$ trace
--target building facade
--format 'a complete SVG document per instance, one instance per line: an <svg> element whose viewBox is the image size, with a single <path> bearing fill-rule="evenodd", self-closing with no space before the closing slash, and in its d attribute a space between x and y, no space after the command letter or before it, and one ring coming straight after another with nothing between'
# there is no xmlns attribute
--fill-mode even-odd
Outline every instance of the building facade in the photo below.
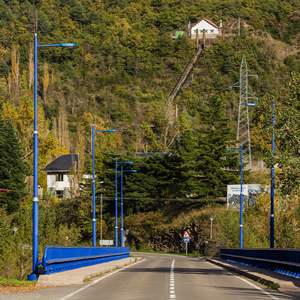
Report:
<svg viewBox="0 0 300 300"><path fill-rule="evenodd" d="M51 193L59 198L63 198L63 197L67 198L73 196L76 192L78 188L78 182L77 178L78 168L78 154L66 154L68 155L63 155L57 158L46 166L43 170L43 172L47 172L47 191L50 191Z"/></svg>
<svg viewBox="0 0 300 300"><path fill-rule="evenodd" d="M205 31L205 38L208 39L213 39L219 37L217 36L221 36L221 27L220 27L211 21L207 19L204 18L201 20L193 26L191 27L190 36L192 39L196 39L197 33L197 29L198 31L198 38L201 39L202 39L203 35L203 31Z"/></svg>

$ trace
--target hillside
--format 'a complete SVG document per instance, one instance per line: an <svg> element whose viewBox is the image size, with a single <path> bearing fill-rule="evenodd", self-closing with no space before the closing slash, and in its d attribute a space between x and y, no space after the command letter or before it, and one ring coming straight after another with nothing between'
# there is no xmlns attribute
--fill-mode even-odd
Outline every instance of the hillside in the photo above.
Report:
<svg viewBox="0 0 300 300"><path fill-rule="evenodd" d="M285 80L289 73L299 69L297 29L300 28L298 1L241 1L240 5L235 1L146 1L142 2L112 1L98 2L88 1L38 1L0 1L1 29L1 45L0 66L2 97L2 106L8 98L12 106L3 113L5 118L17 118L11 116L26 99L32 99L33 80L32 65L32 53L33 33L37 28L39 44L49 44L61 42L73 42L77 45L75 49L49 48L39 49L39 101L44 119L44 132L41 131L41 139L51 129L52 152L47 154L43 163L60 153L79 152L90 152L90 127L93 122L102 126L120 129L120 134L116 143L110 146L122 152L132 148L139 152L167 150L161 136L165 116L157 111L164 112L164 103L185 65L194 52L195 43L185 35L174 41L171 36L174 31L180 29L187 31L188 21L195 23L203 17L209 18L217 24L222 18L227 38L224 43L218 43L209 50L196 71L192 85L177 98L180 113L186 106L189 115L195 118L195 127L200 127L199 108L208 105L208 96L221 91L220 95L226 104L227 113L231 120L233 130L237 116L237 95L226 90L228 86L237 81L242 54L246 54L250 69L259 75L258 83L252 81L254 92L260 97ZM237 15L242 17L242 35L237 37ZM149 131L152 126L156 128L155 135L156 143L149 141ZM19 133L21 140L28 139L28 135ZM31 150L29 145L25 150L26 154Z"/></svg>
<svg viewBox="0 0 300 300"><path fill-rule="evenodd" d="M193 251L202 252L210 233L210 217L214 218L214 240L231 247L238 246L238 213L222 208L215 200L225 198L227 184L239 183L240 168L236 153L226 153L226 147L235 145L240 91L228 88L238 81L241 59L245 55L249 69L259 77L249 79L249 89L258 99L258 106L250 110L252 155L255 160L263 160L268 168L274 162L280 168L276 174L275 220L277 228L276 245L281 248L299 246L299 212L300 176L299 172L300 108L300 57L299 53L300 19L299 0L284 1L276 0L142 0L138 1L116 0L93 1L89 0L0 0L0 88L1 124L0 229L0 276L24 278L31 268L31 232L32 228L33 92L34 67L33 52L34 33L38 34L38 45L76 43L76 48L44 47L38 49L38 87L39 185L47 186L46 173L40 172L48 163L62 154L77 153L79 158L79 171L71 174L80 182L83 174L92 174L91 153L91 128L94 123L96 129L116 129L117 133L97 134L95 143L97 223L100 219L99 212L100 193L104 193L103 215L103 234L105 238L114 238L115 156L120 161L132 161L137 172L124 178L125 225L130 231L128 241L132 247L147 250L182 251L181 232L187 228L191 230L196 242L192 245ZM49 192L40 203L39 217L40 255L45 246L51 244L63 245L68 235L70 245L90 245L92 234L92 182L88 177L80 187L80 196L60 201ZM196 49L196 42L188 37L188 23L193 25L203 18L224 26L224 40L216 39L212 46L208 47L194 68L189 83L181 89L172 106L165 105L168 97ZM264 247L269 244L269 196L267 192L260 197L256 207L245 210L245 247ZM243 182L270 183L269 173L256 173L247 171ZM167 155L136 156L136 152L167 152ZM275 156L270 151L270 134L275 132ZM275 130L271 125L272 104L276 102ZM178 110L178 117L170 122L170 113L175 115L175 106ZM176 39L172 38L176 31L184 31L183 35ZM10 187L17 179L21 182L14 188ZM242 20L238 35L238 17ZM14 226L19 230L12 236Z"/></svg>

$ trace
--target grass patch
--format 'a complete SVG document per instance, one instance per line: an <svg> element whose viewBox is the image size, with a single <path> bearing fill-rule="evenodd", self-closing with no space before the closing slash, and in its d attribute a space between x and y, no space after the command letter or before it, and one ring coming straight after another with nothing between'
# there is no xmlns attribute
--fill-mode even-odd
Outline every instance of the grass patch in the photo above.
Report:
<svg viewBox="0 0 300 300"><path fill-rule="evenodd" d="M4 278L0 277L0 286L12 286L16 287L25 286L35 286L37 281L23 281L11 278Z"/></svg>
<svg viewBox="0 0 300 300"><path fill-rule="evenodd" d="M280 289L280 285L276 283L272 282L262 279L259 279L256 281L272 289L277 290L278 290L279 287Z"/></svg>

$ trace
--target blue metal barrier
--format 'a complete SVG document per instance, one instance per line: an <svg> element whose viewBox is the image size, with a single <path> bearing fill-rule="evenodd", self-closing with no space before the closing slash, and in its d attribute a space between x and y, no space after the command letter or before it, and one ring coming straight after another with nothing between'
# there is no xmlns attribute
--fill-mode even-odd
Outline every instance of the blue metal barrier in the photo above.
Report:
<svg viewBox="0 0 300 300"><path fill-rule="evenodd" d="M300 249L220 249L220 255L221 259L223 259L234 262L249 266L270 270L279 273L295 277L300 278Z"/></svg>
<svg viewBox="0 0 300 300"><path fill-rule="evenodd" d="M51 246L47 246L45 249L43 258L42 262L39 262L38 265L42 265L44 270L44 274L47 274L65 271L88 266L97 264L121 259L129 257L130 248L126 247L121 248L115 247L91 247Z"/></svg>

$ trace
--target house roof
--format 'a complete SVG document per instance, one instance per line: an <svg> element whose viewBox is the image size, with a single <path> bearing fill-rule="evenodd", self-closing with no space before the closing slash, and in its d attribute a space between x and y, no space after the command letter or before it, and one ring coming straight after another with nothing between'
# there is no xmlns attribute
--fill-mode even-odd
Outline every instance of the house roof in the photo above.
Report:
<svg viewBox="0 0 300 300"><path fill-rule="evenodd" d="M78 154L69 154L65 155L62 155L57 158L47 165L43 170L43 172L69 172L69 169L75 165L75 161L76 163L76 168L78 171Z"/></svg>
<svg viewBox="0 0 300 300"><path fill-rule="evenodd" d="M47 165L43 170L43 172L53 173L64 172L69 172L69 169L76 164L76 168L78 171L78 154L69 154L65 155L62 155L57 158ZM173 154L171 153L165 153L156 152L152 153L135 153L136 156L144 157L145 156L153 156L157 155L162 156L168 156Z"/></svg>
<svg viewBox="0 0 300 300"><path fill-rule="evenodd" d="M218 29L220 29L220 27L211 21L207 19L204 18L202 19L195 24L192 28L194 27L202 21L204 20L205 21L211 25Z"/></svg>

